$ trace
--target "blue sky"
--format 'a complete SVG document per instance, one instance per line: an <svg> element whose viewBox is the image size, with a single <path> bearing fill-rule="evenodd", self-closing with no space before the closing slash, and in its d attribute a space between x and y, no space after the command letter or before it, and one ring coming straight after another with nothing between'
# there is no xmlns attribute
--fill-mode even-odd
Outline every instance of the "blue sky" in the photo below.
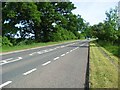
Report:
<svg viewBox="0 0 120 90"><path fill-rule="evenodd" d="M72 11L73 13L77 15L78 14L80 14L84 20L85 20L90 23L90 25L98 24L99 22L103 22L103 19L104 21L106 17L105 13L107 10L108 12L110 8L115 8L116 5L117 7L119 0L98 0L100 1L96 0L83 0L85 1L77 0L69 0L74 3L75 7L78 7L76 9Z"/></svg>

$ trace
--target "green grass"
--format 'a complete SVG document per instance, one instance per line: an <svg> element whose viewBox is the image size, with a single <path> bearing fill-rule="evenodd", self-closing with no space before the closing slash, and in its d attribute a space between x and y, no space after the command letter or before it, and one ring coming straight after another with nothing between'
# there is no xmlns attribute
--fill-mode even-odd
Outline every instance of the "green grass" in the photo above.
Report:
<svg viewBox="0 0 120 90"><path fill-rule="evenodd" d="M114 55L118 57L119 57L120 54L119 49L120 49L118 45L114 44L113 46L110 42L99 41L98 44L105 48L105 49Z"/></svg>
<svg viewBox="0 0 120 90"><path fill-rule="evenodd" d="M100 51L96 45L95 43L90 43L90 81L89 79L90 83L90 88L118 88L118 71L116 67L112 64L110 60L107 59L109 58L104 57L104 56Z"/></svg>
<svg viewBox="0 0 120 90"><path fill-rule="evenodd" d="M67 41L51 42L41 43L33 43L29 45L23 45L10 47L8 46L3 46L1 51L0 52L7 52L19 50L33 48L38 47L51 45L56 44L58 44L66 42L71 42L76 40L69 40ZM1 50L1 46L0 48Z"/></svg>

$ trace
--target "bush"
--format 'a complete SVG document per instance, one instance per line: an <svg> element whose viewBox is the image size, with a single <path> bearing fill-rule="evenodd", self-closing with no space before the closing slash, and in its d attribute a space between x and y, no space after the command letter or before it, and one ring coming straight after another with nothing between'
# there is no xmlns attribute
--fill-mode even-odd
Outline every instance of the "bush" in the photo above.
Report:
<svg viewBox="0 0 120 90"><path fill-rule="evenodd" d="M26 39L24 40L23 40L16 44L19 46L20 45L29 45L35 42L33 41L35 40Z"/></svg>
<svg viewBox="0 0 120 90"><path fill-rule="evenodd" d="M0 48L2 45L2 36L0 36Z"/></svg>
<svg viewBox="0 0 120 90"><path fill-rule="evenodd" d="M2 46L13 46L13 45L10 41L9 39L8 41L8 38L4 36L3 38L2 36Z"/></svg>
<svg viewBox="0 0 120 90"><path fill-rule="evenodd" d="M67 40L76 39L76 37L72 32L65 29L59 26L56 26L55 30L56 28L56 32L52 33L51 37L51 41L60 41Z"/></svg>

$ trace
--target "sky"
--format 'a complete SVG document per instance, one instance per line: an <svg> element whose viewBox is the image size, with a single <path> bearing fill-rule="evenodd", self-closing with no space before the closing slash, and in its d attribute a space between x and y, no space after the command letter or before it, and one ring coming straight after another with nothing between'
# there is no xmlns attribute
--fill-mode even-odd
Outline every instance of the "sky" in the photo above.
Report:
<svg viewBox="0 0 120 90"><path fill-rule="evenodd" d="M105 12L110 10L110 8L115 8L115 6L118 6L118 3L120 0L98 0L100 1L96 0L83 0L85 1L77 0L69 0L76 6L74 7L78 7L76 9L72 11L74 14L78 15L78 14L82 16L83 19L84 17L84 20L90 23L90 25L98 24L99 22L103 22L103 19L104 21L106 17Z"/></svg>

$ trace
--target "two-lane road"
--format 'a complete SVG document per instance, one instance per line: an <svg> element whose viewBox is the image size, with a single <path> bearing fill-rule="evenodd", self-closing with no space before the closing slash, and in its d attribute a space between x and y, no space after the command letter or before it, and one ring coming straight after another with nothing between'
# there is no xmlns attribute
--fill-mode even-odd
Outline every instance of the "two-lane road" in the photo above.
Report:
<svg viewBox="0 0 120 90"><path fill-rule="evenodd" d="M85 86L86 71L87 67L88 57L88 42L90 41L76 41L74 42L66 43L57 45L40 48L34 49L18 52L7 54L2 55L2 60L0 61L0 65L2 68L2 74L1 72L2 79L2 83L0 86L0 88L84 88Z"/></svg>

